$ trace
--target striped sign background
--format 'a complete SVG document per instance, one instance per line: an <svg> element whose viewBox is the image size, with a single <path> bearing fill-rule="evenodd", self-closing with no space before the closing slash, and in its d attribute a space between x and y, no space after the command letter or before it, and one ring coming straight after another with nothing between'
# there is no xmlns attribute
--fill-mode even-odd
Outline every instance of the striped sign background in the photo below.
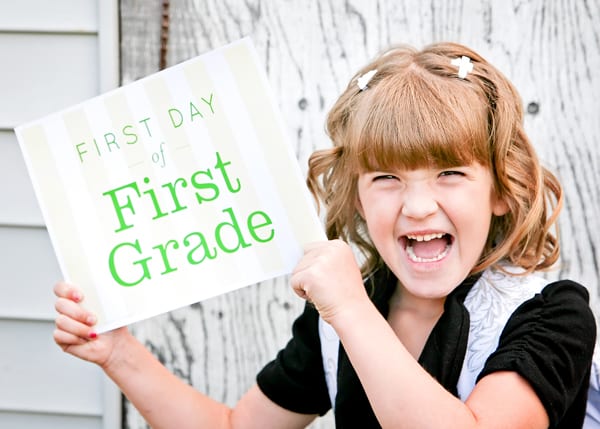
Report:
<svg viewBox="0 0 600 429"><path fill-rule="evenodd" d="M246 38L65 110L17 128L17 135L64 277L84 289L86 305L98 313L98 331L112 329L252 284L289 273L301 256L303 244L324 238L323 231L282 125L282 121L251 42Z"/></svg>

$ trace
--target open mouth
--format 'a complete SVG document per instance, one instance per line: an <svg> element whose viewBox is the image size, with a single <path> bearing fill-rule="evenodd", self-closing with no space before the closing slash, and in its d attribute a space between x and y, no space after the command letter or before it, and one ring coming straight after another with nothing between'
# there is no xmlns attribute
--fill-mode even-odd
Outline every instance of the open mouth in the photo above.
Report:
<svg viewBox="0 0 600 429"><path fill-rule="evenodd" d="M421 263L436 262L444 258L448 253L452 245L453 238L450 234L442 233L432 233L428 234L416 235L410 234L403 237L405 241L405 247L408 257L411 261Z"/></svg>

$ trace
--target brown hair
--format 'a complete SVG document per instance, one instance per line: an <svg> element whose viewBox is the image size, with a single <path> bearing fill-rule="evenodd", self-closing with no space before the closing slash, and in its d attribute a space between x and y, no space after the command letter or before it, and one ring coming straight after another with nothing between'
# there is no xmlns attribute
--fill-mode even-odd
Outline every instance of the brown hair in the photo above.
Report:
<svg viewBox="0 0 600 429"><path fill-rule="evenodd" d="M530 272L550 267L559 257L559 242L551 230L562 204L562 189L554 175L540 165L534 149L524 132L521 100L515 88L498 70L469 48L453 43L432 44L420 51L408 46L397 46L383 53L357 73L330 111L327 120L327 130L334 147L314 152L309 160L308 185L314 195L326 208L326 231L329 238L340 238L356 244L366 258L362 268L365 275L383 264L368 236L364 222L356 210L358 174L362 171L396 168L408 169L431 166L446 167L478 163L489 168L493 177L495 192L508 205L508 212L502 216L493 216L487 242L477 265L473 268L472 273L479 272L503 259ZM451 59L468 56L475 67L463 80L457 76L458 67L451 64ZM365 90L359 90L356 78L371 70L377 70Z"/></svg>

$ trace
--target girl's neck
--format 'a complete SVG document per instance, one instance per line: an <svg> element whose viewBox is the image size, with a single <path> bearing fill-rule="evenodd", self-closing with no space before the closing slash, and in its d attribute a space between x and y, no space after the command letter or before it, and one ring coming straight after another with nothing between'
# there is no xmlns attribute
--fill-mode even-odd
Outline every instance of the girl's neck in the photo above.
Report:
<svg viewBox="0 0 600 429"><path fill-rule="evenodd" d="M389 302L388 322L400 340L412 356L416 359L418 359L430 334L443 311L445 298L438 298L434 299L418 297L409 293L399 284L396 289Z"/></svg>
<svg viewBox="0 0 600 429"><path fill-rule="evenodd" d="M444 308L445 297L437 298L429 298L417 296L411 293L398 282L394 292L390 298L389 303L390 312L391 310L406 312L425 320L430 319L435 319L437 320L442 313Z"/></svg>

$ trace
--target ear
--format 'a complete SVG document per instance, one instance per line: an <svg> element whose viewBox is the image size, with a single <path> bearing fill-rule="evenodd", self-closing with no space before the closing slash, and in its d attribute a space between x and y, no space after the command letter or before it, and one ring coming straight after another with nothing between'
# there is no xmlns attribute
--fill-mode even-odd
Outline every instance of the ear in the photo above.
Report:
<svg viewBox="0 0 600 429"><path fill-rule="evenodd" d="M495 192L492 198L492 213L496 216L502 216L506 214L509 210L509 207L506 201L498 196Z"/></svg>

